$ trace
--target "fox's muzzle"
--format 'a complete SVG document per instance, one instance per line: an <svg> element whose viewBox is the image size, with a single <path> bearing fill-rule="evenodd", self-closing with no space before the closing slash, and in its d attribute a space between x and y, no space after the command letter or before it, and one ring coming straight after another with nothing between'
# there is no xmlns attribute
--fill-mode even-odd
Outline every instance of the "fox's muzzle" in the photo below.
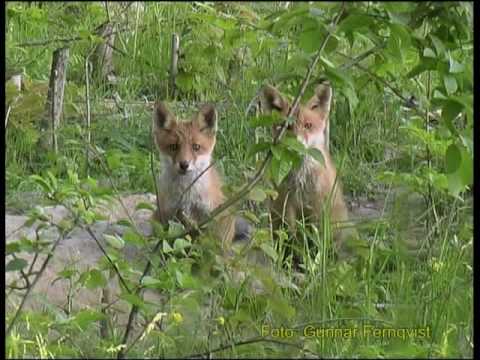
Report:
<svg viewBox="0 0 480 360"><path fill-rule="evenodd" d="M181 175L185 174L189 171L190 167L190 165L188 161L180 161L179 164L179 171Z"/></svg>

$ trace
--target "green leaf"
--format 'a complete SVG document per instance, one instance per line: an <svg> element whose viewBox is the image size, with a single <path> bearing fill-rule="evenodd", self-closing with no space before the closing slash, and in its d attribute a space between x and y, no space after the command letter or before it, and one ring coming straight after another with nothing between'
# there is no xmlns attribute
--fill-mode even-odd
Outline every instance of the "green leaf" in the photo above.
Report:
<svg viewBox="0 0 480 360"><path fill-rule="evenodd" d="M264 151L270 149L271 145L271 143L262 141L263 142L259 142L251 146L246 157L249 158L253 157L256 153Z"/></svg>
<svg viewBox="0 0 480 360"><path fill-rule="evenodd" d="M275 250L270 244L266 243L261 243L259 247L261 248L263 252L267 255L274 261L276 261L278 257L278 255Z"/></svg>
<svg viewBox="0 0 480 360"><path fill-rule="evenodd" d="M13 242L11 242L6 244L5 248L6 254L7 255L14 253L20 252L21 251L21 247L19 242L17 241Z"/></svg>
<svg viewBox="0 0 480 360"><path fill-rule="evenodd" d="M145 304L142 298L135 294L124 293L120 295L120 298L128 302L129 303L138 307L144 307Z"/></svg>
<svg viewBox="0 0 480 360"><path fill-rule="evenodd" d="M89 289L102 288L106 286L107 285L107 281L105 277L103 276L102 272L97 269L93 269L88 272L88 276L85 280L85 286Z"/></svg>
<svg viewBox="0 0 480 360"><path fill-rule="evenodd" d="M409 13L399 13L388 11L387 12L390 18L390 22L396 24L404 25L408 25L409 22L411 17Z"/></svg>
<svg viewBox="0 0 480 360"><path fill-rule="evenodd" d="M156 288L161 287L163 283L159 280L150 276L145 276L142 280L142 286L148 288Z"/></svg>
<svg viewBox="0 0 480 360"><path fill-rule="evenodd" d="M131 229L127 229L123 236L123 240L126 242L140 247L145 245L147 243L146 242L143 236L139 234L135 231Z"/></svg>
<svg viewBox="0 0 480 360"><path fill-rule="evenodd" d="M462 156L462 161L460 166L458 170L459 175L462 182L465 186L469 186L473 184L473 160L472 155L466 148L462 148L461 150Z"/></svg>
<svg viewBox="0 0 480 360"><path fill-rule="evenodd" d="M320 61L324 66L326 76L333 84L333 88L338 88L345 96L349 102L350 110L353 111L356 107L358 103L358 98L354 87L354 83L350 76L346 73L342 71L337 70L334 64L327 59L321 55Z"/></svg>
<svg viewBox="0 0 480 360"><path fill-rule="evenodd" d="M155 206L153 204L146 202L141 202L136 205L136 210L141 210L143 209L155 211Z"/></svg>
<svg viewBox="0 0 480 360"><path fill-rule="evenodd" d="M446 166L446 173L454 173L460 166L462 159L462 155L460 150L456 144L452 144L447 148L445 156Z"/></svg>
<svg viewBox="0 0 480 360"><path fill-rule="evenodd" d="M194 85L194 79L193 74L189 73L182 72L178 74L176 79L176 83L179 87L180 88L185 91L189 91L193 89Z"/></svg>
<svg viewBox="0 0 480 360"><path fill-rule="evenodd" d="M299 39L299 45L301 49L308 53L312 53L318 50L320 41L320 37L318 32L315 30L309 30L301 33Z"/></svg>
<svg viewBox="0 0 480 360"><path fill-rule="evenodd" d="M300 35L299 40L299 45L301 49L308 53L312 53L318 50L320 46L322 39L322 32L320 29L319 25L316 20L310 19L305 19L303 26L303 30Z"/></svg>
<svg viewBox="0 0 480 360"><path fill-rule="evenodd" d="M260 222L260 220L253 212L249 211L244 211L243 215L246 219L251 221L251 222L255 224L259 224Z"/></svg>
<svg viewBox="0 0 480 360"><path fill-rule="evenodd" d="M124 246L125 245L124 240L117 235L116 234L114 235L105 234L103 235L107 243L111 246L116 249L122 249Z"/></svg>
<svg viewBox="0 0 480 360"><path fill-rule="evenodd" d="M45 193L49 194L54 192L54 190L50 183L45 180L45 179L38 175L31 175L30 178L32 180L39 185L40 185Z"/></svg>
<svg viewBox="0 0 480 360"><path fill-rule="evenodd" d="M273 157L270 166L270 172L272 179L275 183L275 184L279 185L288 174L292 168L293 166L292 161L288 160L279 159L275 157Z"/></svg>
<svg viewBox="0 0 480 360"><path fill-rule="evenodd" d="M282 115L277 112L273 112L272 114L266 115L262 115L255 117L249 122L249 126L252 127L258 127L262 126L265 127L269 127L275 124L277 124L281 123L285 120Z"/></svg>
<svg viewBox="0 0 480 360"><path fill-rule="evenodd" d="M166 240L164 240L163 239L162 250L164 253L168 253L173 252L173 248L170 245Z"/></svg>
<svg viewBox="0 0 480 360"><path fill-rule="evenodd" d="M442 118L448 128L452 133L457 134L458 132L453 123L453 120L460 114L463 109L462 105L455 101L450 100L446 100L442 108Z"/></svg>
<svg viewBox="0 0 480 360"><path fill-rule="evenodd" d="M464 185L462 180L458 173L459 172L456 172L451 174L447 174L448 184L448 188L449 192L452 196L456 197L458 196L460 192L464 190Z"/></svg>
<svg viewBox="0 0 480 360"><path fill-rule="evenodd" d="M19 271L23 269L28 266L28 262L25 260L21 258L17 258L13 259L6 265L5 270L6 272L15 271Z"/></svg>
<svg viewBox="0 0 480 360"><path fill-rule="evenodd" d="M115 150L106 155L106 159L108 167L113 170L115 170L121 168L123 164L122 159L122 154L117 150Z"/></svg>
<svg viewBox="0 0 480 360"><path fill-rule="evenodd" d="M436 55L434 51L430 48L425 48L423 52L423 56L426 57L432 58L436 58Z"/></svg>
<svg viewBox="0 0 480 360"><path fill-rule="evenodd" d="M133 228L134 226L130 220L126 219L121 219L116 222L119 225L124 226L129 228Z"/></svg>
<svg viewBox="0 0 480 360"><path fill-rule="evenodd" d="M253 201L260 202L264 201L265 200L267 196L264 190L261 188L257 186L258 187L253 188L248 195L248 199Z"/></svg>
<svg viewBox="0 0 480 360"><path fill-rule="evenodd" d="M74 275L78 273L78 271L74 269L65 269L63 270L57 274L60 278L70 279L73 278Z"/></svg>
<svg viewBox="0 0 480 360"><path fill-rule="evenodd" d="M181 251L185 249L186 248L191 247L191 243L185 239L183 238L177 238L174 242L173 248L177 251Z"/></svg>
<svg viewBox="0 0 480 360"><path fill-rule="evenodd" d="M278 316L284 319L291 319L295 314L295 308L288 304L287 300L283 297L282 297L276 296L278 297L271 297L268 301L268 306L273 313Z"/></svg>
<svg viewBox="0 0 480 360"><path fill-rule="evenodd" d="M357 32L361 30L361 29L370 28L374 25L372 17L362 14L354 14L349 15L341 21L338 27L338 32Z"/></svg>
<svg viewBox="0 0 480 360"><path fill-rule="evenodd" d="M80 329L85 330L88 326L94 322L102 320L106 318L107 317L103 314L97 311L91 310L82 310L76 314L73 318L69 319L69 323L73 325L77 325Z"/></svg>
<svg viewBox="0 0 480 360"><path fill-rule="evenodd" d="M271 148L272 153L275 159L281 160L284 156L283 155L283 147L282 149L281 145L278 144L276 145L272 145Z"/></svg>
<svg viewBox="0 0 480 360"><path fill-rule="evenodd" d="M389 27L390 27L391 35L392 36L396 39L398 43L400 48L405 51L410 46L411 42L411 35L409 31L405 26L398 24L390 24Z"/></svg>
<svg viewBox="0 0 480 360"><path fill-rule="evenodd" d="M444 75L443 80L444 78L444 84L448 95L450 95L456 92L458 87L457 84L456 78L454 76L450 75Z"/></svg>
<svg viewBox="0 0 480 360"><path fill-rule="evenodd" d="M335 35L332 34L327 41L324 48L324 52L328 54L334 51L338 48L340 42L339 38Z"/></svg>
<svg viewBox="0 0 480 360"><path fill-rule="evenodd" d="M452 73L460 73L464 71L464 65L458 62L450 56L449 59L449 72Z"/></svg>
<svg viewBox="0 0 480 360"><path fill-rule="evenodd" d="M447 175L434 172L432 172L427 175L429 175L429 179L432 184L436 189L443 190L448 190L448 180Z"/></svg>
<svg viewBox="0 0 480 360"><path fill-rule="evenodd" d="M168 234L169 238L170 236L171 238L180 236L185 230L184 226L180 223L172 221L169 221Z"/></svg>
<svg viewBox="0 0 480 360"><path fill-rule="evenodd" d="M289 29L293 24L300 22L305 19L305 15L309 14L310 9L309 4L304 4L306 5L299 6L295 9L290 11L286 11L278 18L271 24L271 31L276 32L282 32Z"/></svg>
<svg viewBox="0 0 480 360"><path fill-rule="evenodd" d="M437 56L440 57L445 54L445 47L443 43L439 38L432 34L429 35L435 48Z"/></svg>
<svg viewBox="0 0 480 360"><path fill-rule="evenodd" d="M317 161L322 164L326 163L325 162L325 160L323 154L319 149L315 148L309 148L308 150L308 154L314 158Z"/></svg>
<svg viewBox="0 0 480 360"><path fill-rule="evenodd" d="M396 2L386 2L382 4L385 8L386 10L397 13L408 12L413 10L414 8L411 2L400 2L394 1Z"/></svg>
<svg viewBox="0 0 480 360"><path fill-rule="evenodd" d="M307 150L303 143L300 142L296 137L292 136L286 136L282 138L281 143L288 148L302 155L307 153Z"/></svg>
<svg viewBox="0 0 480 360"><path fill-rule="evenodd" d="M420 57L419 63L407 74L407 78L411 78L417 76L425 71L430 70L436 70L437 66L437 61L438 60L427 57L423 56L424 57Z"/></svg>

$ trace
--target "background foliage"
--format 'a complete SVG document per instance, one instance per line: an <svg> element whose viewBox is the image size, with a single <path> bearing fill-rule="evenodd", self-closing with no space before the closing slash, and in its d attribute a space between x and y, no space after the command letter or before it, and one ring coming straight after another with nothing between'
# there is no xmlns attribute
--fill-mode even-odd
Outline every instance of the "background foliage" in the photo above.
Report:
<svg viewBox="0 0 480 360"><path fill-rule="evenodd" d="M326 76L333 84L335 101L331 116L331 151L339 169L347 196L351 201L385 199L401 192L389 218L359 224L360 235L369 244L350 262L314 257L302 285L285 286L277 279L258 270L253 275L269 285L269 295L257 295L222 276L211 283L193 275L189 258L206 259L205 249L189 242L187 254L181 243L163 245L164 266L151 274L150 285L169 295L164 310L169 324L163 330L153 329L129 354L133 356L186 356L258 334L262 323L292 326L311 321L362 317L380 319L398 327L432 326L432 337L405 342L304 338L297 347L258 342L226 349L220 356L296 356L310 352L323 356L472 356L472 283L473 89L473 3L463 2L417 2L291 3L269 2L187 3L11 2L7 3L6 46L7 76L20 71L24 77L23 89L19 93L10 82L6 82L6 105L11 107L6 130L6 170L7 210L25 210L31 207L33 194L39 203L73 201L113 193L108 178L115 180L116 188L125 193L155 192L150 169L150 101L167 98L178 113L190 114L199 102L216 102L221 117L216 157L231 191L243 184L255 168L254 151L268 149L254 144L271 141L266 118L256 118L251 105L263 84L273 84L294 98L313 56L327 32L332 32L304 98L311 96L315 83ZM94 341L87 334L94 333L99 314L86 310L62 320L50 313L26 313L18 329L7 338L7 356L115 356L121 343L121 330L85 349L81 343ZM94 83L91 92L92 114L92 144L105 161L94 158L87 167L85 147L85 56L103 40L94 30L107 20L119 24L114 54L117 84ZM67 44L70 49L63 123L59 136L62 151L58 156L38 148L40 122L43 117L52 50ZM282 250L270 242L265 199L272 192L267 182L254 190L241 209L257 222L256 242L275 261ZM168 84L172 33L180 35L180 58L176 97ZM291 166L289 155L279 155L271 166L270 177L283 177ZM73 345L61 341L51 334L57 326L67 332L83 331ZM90 271L79 284L95 287L105 284L102 273ZM415 245L413 254L402 251L401 241ZM204 314L201 306L205 298L210 298L210 314ZM409 200L412 196L421 204L415 216ZM329 25L344 6L337 28ZM24 268L17 261L9 269L15 271ZM141 306L148 320L150 309ZM294 284L291 272L286 272L287 279ZM182 252L189 255L179 260L177 254ZM420 237L411 233L423 228ZM47 201L44 193L54 193ZM181 296L187 288L191 296ZM114 96L123 100L117 105Z"/></svg>

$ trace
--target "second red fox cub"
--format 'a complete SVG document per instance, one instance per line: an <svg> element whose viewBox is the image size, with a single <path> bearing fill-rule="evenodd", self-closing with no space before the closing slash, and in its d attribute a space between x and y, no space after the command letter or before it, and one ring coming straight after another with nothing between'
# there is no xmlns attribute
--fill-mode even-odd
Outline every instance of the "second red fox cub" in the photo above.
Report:
<svg viewBox="0 0 480 360"><path fill-rule="evenodd" d="M213 105L206 105L201 108L191 121L178 121L163 102L158 102L155 106L153 117L155 142L159 150L162 164L162 171L159 181L159 205L154 218L164 224L181 215L197 222L205 219L211 211L224 202L225 198L221 189L222 183L216 169L211 165L212 155L216 140L217 124L217 113ZM214 235L222 241L223 249L228 249L234 236L235 220L231 214L220 215L213 227Z"/></svg>
<svg viewBox="0 0 480 360"><path fill-rule="evenodd" d="M276 228L284 221L293 229L297 220L304 216L318 223L322 219L322 214L326 209L330 209L330 218L333 224L348 220L348 213L344 200L340 183L336 178L336 170L326 145L330 106L332 97L332 91L328 82L318 85L312 98L293 115L295 122L287 128L308 148L314 147L322 152L325 164L318 163L313 157L307 155L299 169L291 172L280 186L279 194L272 207L272 214ZM284 117L288 114L290 106L286 99L282 96L278 90L271 86L266 86L263 90L263 105L267 111L279 111ZM337 247L343 235L338 232L334 232ZM274 129L274 133L278 133L280 126Z"/></svg>

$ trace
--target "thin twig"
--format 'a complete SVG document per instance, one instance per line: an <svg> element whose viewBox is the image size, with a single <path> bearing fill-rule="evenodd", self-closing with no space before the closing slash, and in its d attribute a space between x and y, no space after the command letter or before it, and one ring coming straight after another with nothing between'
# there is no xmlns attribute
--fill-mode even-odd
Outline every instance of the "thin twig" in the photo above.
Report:
<svg viewBox="0 0 480 360"><path fill-rule="evenodd" d="M399 98L406 103L408 102L408 98L402 95L401 91L394 87L390 82L374 73L367 68L357 62L354 62L353 65L366 73L378 82L382 84L388 88ZM417 106L412 108L416 113L423 117L429 116L429 117L434 119L439 120L437 115L429 111L424 111ZM342 53L337 51L336 53L345 58L353 60L348 56Z"/></svg>
<svg viewBox="0 0 480 360"><path fill-rule="evenodd" d="M283 341L271 338L267 338L258 336L252 338L224 345L221 346L215 349L200 353L189 355L185 357L186 359L193 358L203 358L208 356L213 353L219 352L230 348L261 342L266 342L288 346L297 348L298 349L309 353L317 357L320 355L303 348L303 346L295 343Z"/></svg>
<svg viewBox="0 0 480 360"><path fill-rule="evenodd" d="M7 127L8 121L11 110L11 106L8 106L8 107L5 117L5 130Z"/></svg>
<svg viewBox="0 0 480 360"><path fill-rule="evenodd" d="M354 66L362 61L379 50L383 49L385 46L385 44L379 44L361 54L354 58L350 61L341 65L340 68L343 70L349 69L350 67Z"/></svg>
<svg viewBox="0 0 480 360"><path fill-rule="evenodd" d="M75 37L63 38L59 38L49 39L34 41L19 43L14 46L21 47L31 47L48 45L52 43L60 42L65 43L69 43L84 40L85 38L86 37L77 36L73 36ZM112 35L123 32L129 30L128 28L123 28L113 31L109 32L101 36L101 37L105 39ZM94 30L91 34L96 34ZM141 28L145 27L147 26L143 26Z"/></svg>
<svg viewBox="0 0 480 360"><path fill-rule="evenodd" d="M90 93L89 70L89 59L93 52L93 50L88 53L85 59L85 91L86 113L86 122L87 140L86 157L85 162L86 160L86 173L89 177L89 170L90 164L89 157L89 153L88 149L91 144L91 118L90 97Z"/></svg>
<svg viewBox="0 0 480 360"><path fill-rule="evenodd" d="M117 266L110 257L100 242L97 238L92 230L89 225L83 226L81 225L89 234L91 236L98 246L103 254L107 259L110 264L113 268L122 284L128 292L128 293L132 293L132 292L126 283L126 282L123 278Z"/></svg>
<svg viewBox="0 0 480 360"><path fill-rule="evenodd" d="M266 169L270 162L272 157L272 153L270 149L257 172L249 182L233 196L227 201L212 211L209 217L199 224L198 228L204 227L213 220L220 214L240 200L245 197L262 178ZM318 62L327 42L331 36L331 32L328 32L308 69L298 94L293 104L288 113L287 118L291 116L296 110L305 91L314 69ZM138 310L138 306L132 305L129 317L123 338L121 343L126 346L130 332L131 332L132 324ZM345 2L342 2L342 6L338 14L332 22L332 27L335 28L345 8ZM287 122L285 122L280 132L274 139L274 144L277 144L285 132L287 127ZM149 273L152 265L151 261L148 261L143 273L141 279ZM117 353L117 359L123 359L125 355L124 348ZM163 241L158 241L152 252L156 253ZM186 236L189 232L179 235L174 238Z"/></svg>
<svg viewBox="0 0 480 360"><path fill-rule="evenodd" d="M6 338L9 335L13 327L18 319L20 314L24 307L27 299L30 293L35 286L38 281L43 274L48 264L52 258L54 254L57 247L62 239L66 238L73 230L72 228L68 233L60 233L57 240L55 242L49 252L41 267L37 273L36 276L32 282L30 287L27 288L25 293L22 298L21 302L7 328L5 334Z"/></svg>
<svg viewBox="0 0 480 360"><path fill-rule="evenodd" d="M129 346L125 348L125 353L127 353L134 347L137 342L143 338L146 334L150 325L153 325L154 322L159 323L163 320L165 314L167 313L158 313L154 315L150 321L146 321L144 326L142 330ZM160 315L160 319L156 321L155 322L156 318Z"/></svg>

